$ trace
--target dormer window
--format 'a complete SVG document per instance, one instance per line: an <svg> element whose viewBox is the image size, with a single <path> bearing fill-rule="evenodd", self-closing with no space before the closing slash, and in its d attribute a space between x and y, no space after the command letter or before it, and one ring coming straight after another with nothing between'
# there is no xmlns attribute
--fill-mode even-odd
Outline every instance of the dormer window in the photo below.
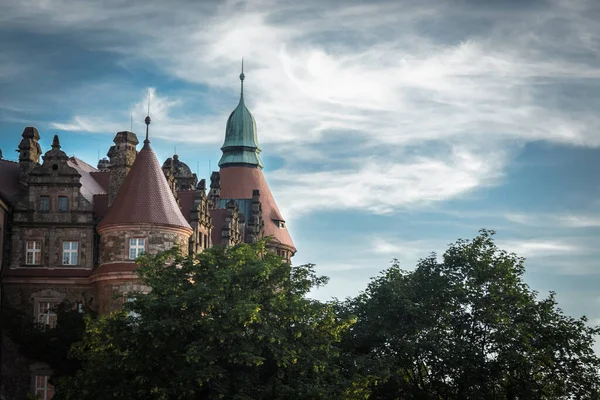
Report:
<svg viewBox="0 0 600 400"><path fill-rule="evenodd" d="M282 229L285 228L285 221L281 220L274 220L274 221L277 226L277 227Z"/></svg>
<svg viewBox="0 0 600 400"><path fill-rule="evenodd" d="M40 196L39 212L40 211L49 211L50 209L50 197L48 196Z"/></svg>
<svg viewBox="0 0 600 400"><path fill-rule="evenodd" d="M143 253L145 252L145 239L143 238L131 238L129 241L129 259L134 260Z"/></svg>
<svg viewBox="0 0 600 400"><path fill-rule="evenodd" d="M67 212L68 210L68 197L66 196L59 196L58 199L58 211L61 212Z"/></svg>

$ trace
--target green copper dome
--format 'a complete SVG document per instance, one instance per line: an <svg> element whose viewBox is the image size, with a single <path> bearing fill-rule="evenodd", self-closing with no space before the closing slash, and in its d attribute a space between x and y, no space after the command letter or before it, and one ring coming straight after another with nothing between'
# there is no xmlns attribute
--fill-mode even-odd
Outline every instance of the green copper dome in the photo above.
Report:
<svg viewBox="0 0 600 400"><path fill-rule="evenodd" d="M218 164L221 168L229 166L245 166L256 167L262 169L263 166L259 154L261 150L258 146L258 139L255 119L245 105L243 95L243 81L245 77L243 73L239 76L242 82L242 90L239 103L230 115L227 122L225 140L221 148L223 154Z"/></svg>

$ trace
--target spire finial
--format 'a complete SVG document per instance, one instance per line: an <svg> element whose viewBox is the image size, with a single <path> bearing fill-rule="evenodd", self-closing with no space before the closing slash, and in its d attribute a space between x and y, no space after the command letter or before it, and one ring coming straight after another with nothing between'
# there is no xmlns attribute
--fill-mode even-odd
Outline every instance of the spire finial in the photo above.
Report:
<svg viewBox="0 0 600 400"><path fill-rule="evenodd" d="M148 98L148 106L147 117L145 118L146 130L146 138L144 142L145 144L150 143L149 138L149 126L151 122L151 119L149 115L150 105L150 100L151 96L149 91Z"/></svg>
<svg viewBox="0 0 600 400"><path fill-rule="evenodd" d="M53 140L51 147L54 149L60 149L61 147L58 135L54 135Z"/></svg>
<svg viewBox="0 0 600 400"><path fill-rule="evenodd" d="M241 83L241 96L243 96L243 82L245 78L245 76L243 70L243 57L242 60L241 73L239 77L240 77Z"/></svg>

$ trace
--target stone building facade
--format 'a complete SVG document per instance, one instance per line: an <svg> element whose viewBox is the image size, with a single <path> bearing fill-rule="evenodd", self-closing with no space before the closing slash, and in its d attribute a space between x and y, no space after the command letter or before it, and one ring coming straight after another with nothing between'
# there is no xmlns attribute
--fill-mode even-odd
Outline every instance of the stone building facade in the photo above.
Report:
<svg viewBox="0 0 600 400"><path fill-rule="evenodd" d="M131 292L148 291L135 279L136 257L143 252L154 253L176 246L185 254L195 254L215 245L231 246L243 242L251 243L270 236L269 248L289 261L296 249L262 172L255 121L245 105L242 91L239 104L228 119L219 170L212 173L209 188L175 154L161 165L152 149L149 137L150 117L146 118L146 137L140 150L137 134L127 131L117 132L104 160L100 160L96 168L77 158L67 156L57 136L53 138L51 149L43 153L39 143L40 135L35 127L26 127L20 137L18 162L0 159L0 233L1 301L25 311L32 319L51 329L56 323L55 307L66 299L83 311L83 304L104 314L121 306ZM14 343L2 331L1 399L21 399L34 392L48 400L54 395L48 380L51 373L47 365L20 356Z"/></svg>

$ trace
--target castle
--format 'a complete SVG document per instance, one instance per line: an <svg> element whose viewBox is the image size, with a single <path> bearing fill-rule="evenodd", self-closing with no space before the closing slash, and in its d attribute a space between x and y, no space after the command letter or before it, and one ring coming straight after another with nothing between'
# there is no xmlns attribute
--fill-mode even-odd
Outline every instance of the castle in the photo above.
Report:
<svg viewBox="0 0 600 400"><path fill-rule="evenodd" d="M34 320L51 328L56 324L55 307L66 299L83 312L83 304L88 304L100 313L107 313L121 306L131 292L148 290L137 282L135 258L143 252L154 253L177 246L186 254L193 254L215 245L228 246L243 242L252 243L264 237L271 237L268 247L289 261L296 249L263 174L255 120L243 102L243 72L241 73L242 89L239 103L228 118L219 169L210 176L210 187L191 172L190 168L175 155L161 165L152 149L149 132L150 117L146 117L146 132L142 147L138 152L139 139L135 133L127 131L117 133L105 159L100 160L96 168L75 157L69 157L63 150L58 136L54 136L51 149L42 155L39 131L33 127L25 127L18 148L19 162L3 160L0 153L0 256L2 301L27 312ZM47 365L20 356L14 343L3 333L2 338L2 398L25 398L27 393L35 393L45 400L53 396L54 390L48 379L51 373Z"/></svg>

